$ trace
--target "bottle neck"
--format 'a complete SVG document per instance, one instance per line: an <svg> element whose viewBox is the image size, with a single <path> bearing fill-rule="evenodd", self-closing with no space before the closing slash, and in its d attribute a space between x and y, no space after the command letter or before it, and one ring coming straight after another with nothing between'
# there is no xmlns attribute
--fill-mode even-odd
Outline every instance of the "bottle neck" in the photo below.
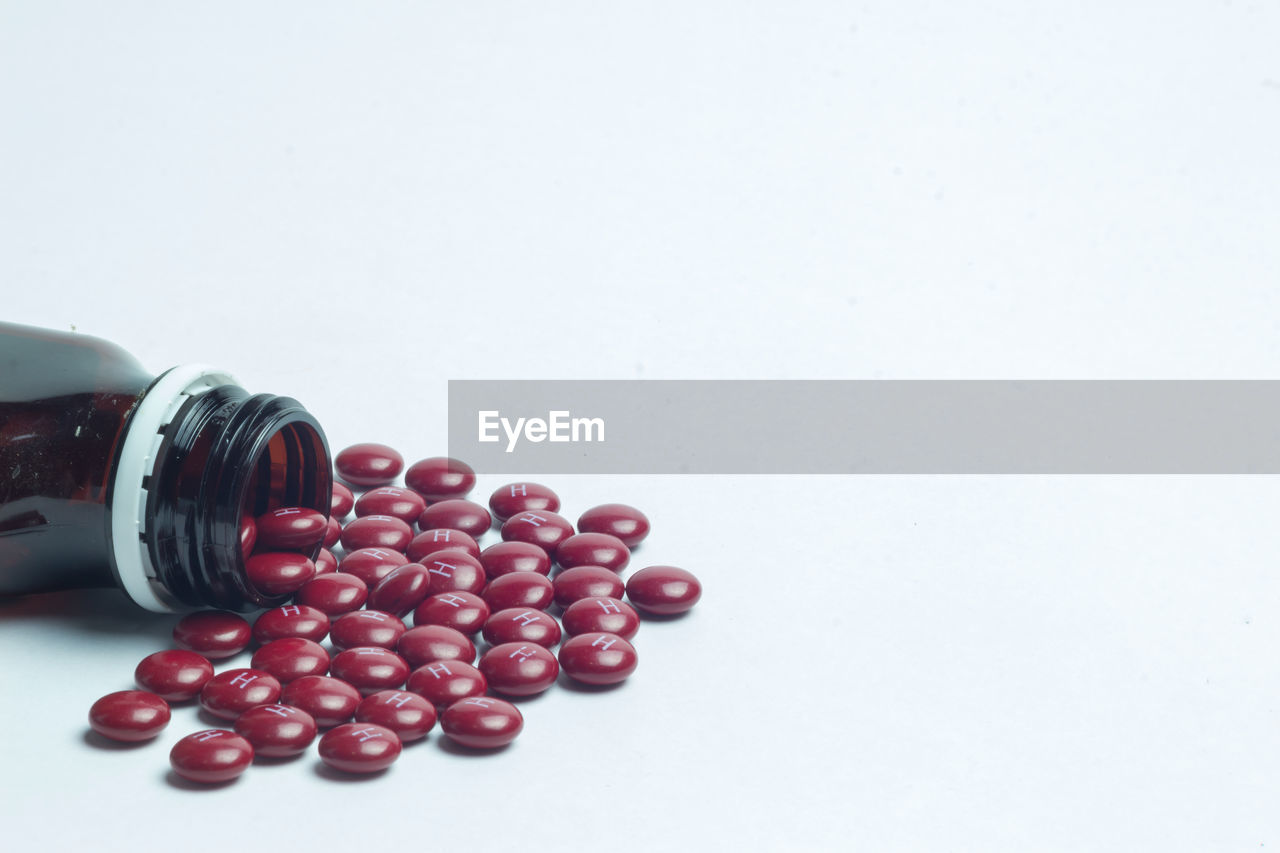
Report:
<svg viewBox="0 0 1280 853"><path fill-rule="evenodd" d="M284 599L261 594L247 580L239 535L242 515L257 515L277 506L305 506L329 515L331 483L329 455L323 431L311 415L294 399L266 394L252 395L224 374L202 368L176 368L158 379L134 414L114 486L112 527L116 569L121 584L135 601L151 610L167 611L208 606L235 610L276 606ZM130 443L135 442L142 455L129 458Z"/></svg>

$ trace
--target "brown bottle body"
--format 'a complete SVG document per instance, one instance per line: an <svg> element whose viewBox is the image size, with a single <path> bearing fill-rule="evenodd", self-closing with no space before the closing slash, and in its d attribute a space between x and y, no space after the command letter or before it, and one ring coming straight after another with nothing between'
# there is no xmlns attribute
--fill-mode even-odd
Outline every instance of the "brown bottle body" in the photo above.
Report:
<svg viewBox="0 0 1280 853"><path fill-rule="evenodd" d="M118 585L140 605L158 611L210 606L232 609L273 606L279 599L260 593L247 581L238 539L241 518L281 506L304 506L328 514L331 489L330 459L322 429L296 400L267 394L251 395L220 371L188 365L154 376L121 347L89 336L0 323L0 596L77 587Z"/></svg>
<svg viewBox="0 0 1280 853"><path fill-rule="evenodd" d="M113 584L109 517L112 478L129 418L154 377L123 349L92 337L0 323L0 593L34 592L78 586L108 586Z"/></svg>

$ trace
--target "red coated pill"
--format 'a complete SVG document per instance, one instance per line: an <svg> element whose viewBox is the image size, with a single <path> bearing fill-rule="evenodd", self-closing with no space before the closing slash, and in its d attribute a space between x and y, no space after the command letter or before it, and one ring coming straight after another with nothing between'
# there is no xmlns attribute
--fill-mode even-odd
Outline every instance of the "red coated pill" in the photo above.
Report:
<svg viewBox="0 0 1280 853"><path fill-rule="evenodd" d="M408 558L401 552L385 548L362 548L346 554L339 564L339 571L357 576L370 587L375 586L395 568L409 562Z"/></svg>
<svg viewBox="0 0 1280 853"><path fill-rule="evenodd" d="M626 640L616 635L600 632L590 632L569 638L560 649L559 661L567 675L580 682L596 685L615 684L624 680L634 672L637 664L637 657L634 647Z"/></svg>
<svg viewBox="0 0 1280 853"><path fill-rule="evenodd" d="M362 700L355 713L355 721L362 723L372 723L390 729L404 742L418 740L426 736L436 723L437 713L433 704L416 693L386 690L371 695Z"/></svg>
<svg viewBox="0 0 1280 853"><path fill-rule="evenodd" d="M423 562L426 557L442 552L455 552L464 553L479 562L480 549L474 538L462 531L449 529L433 529L422 532L412 539L407 548L407 555L412 562Z"/></svg>
<svg viewBox="0 0 1280 853"><path fill-rule="evenodd" d="M543 611L527 608L509 608L492 614L483 626L483 635L486 641L493 645L508 643L532 643L546 647L554 646L561 639L561 628L556 619Z"/></svg>
<svg viewBox="0 0 1280 853"><path fill-rule="evenodd" d="M325 674L329 669L330 655L317 643L300 637L292 637L275 640L259 648L252 657L251 664L252 668L266 672L283 684L305 676Z"/></svg>
<svg viewBox="0 0 1280 853"><path fill-rule="evenodd" d="M422 696L438 707L445 707L457 701L473 696L484 695L487 690L487 682L482 673L470 664L455 660L430 662L414 670L407 681L407 689Z"/></svg>
<svg viewBox="0 0 1280 853"><path fill-rule="evenodd" d="M555 655L542 646L534 643L511 642L494 646L481 657L478 668L484 674L491 690L511 696L528 696L543 692L554 684L559 672L559 666ZM537 611L529 611L545 615Z"/></svg>
<svg viewBox="0 0 1280 853"><path fill-rule="evenodd" d="M459 661L470 663L476 659L476 649L474 643L461 632L444 626L426 625L410 629L403 635L397 646L397 651L412 667L417 668L436 661Z"/></svg>
<svg viewBox="0 0 1280 853"><path fill-rule="evenodd" d="M354 496L351 490L341 483L333 482L330 507L330 516L341 521L352 511L354 504Z"/></svg>
<svg viewBox="0 0 1280 853"><path fill-rule="evenodd" d="M257 550L281 550L309 548L323 538L328 522L325 516L316 510L300 507L285 507L272 510L255 518L257 529Z"/></svg>
<svg viewBox="0 0 1280 853"><path fill-rule="evenodd" d="M440 718L442 731L459 745L476 749L490 749L504 746L512 742L522 731L523 721L521 713L513 704L493 697L477 696L457 701L447 707Z"/></svg>
<svg viewBox="0 0 1280 853"><path fill-rule="evenodd" d="M600 566L579 566L574 568L561 571L553 581L555 603L566 608L574 602L583 598L599 596L621 598L624 593L624 583L616 572Z"/></svg>
<svg viewBox="0 0 1280 853"><path fill-rule="evenodd" d="M374 587L369 598L369 607L402 616L415 608L426 598L432 577L427 568L417 563L409 563L396 568Z"/></svg>
<svg viewBox="0 0 1280 853"><path fill-rule="evenodd" d="M638 614L627 604L613 597L588 597L575 602L569 606L561 616L564 631L570 635L598 632L605 632L630 640L638 630L640 622Z"/></svg>
<svg viewBox="0 0 1280 853"><path fill-rule="evenodd" d="M489 500L489 506L494 516L500 521L504 521L524 511L539 511L556 512L560 507L560 498L550 489L537 483L512 483L503 486L493 492Z"/></svg>
<svg viewBox="0 0 1280 853"><path fill-rule="evenodd" d="M355 687L337 678L326 676L306 676L286 684L281 695L281 703L298 708L309 714L320 728L327 728L350 720L361 699L361 694Z"/></svg>
<svg viewBox="0 0 1280 853"><path fill-rule="evenodd" d="M147 691L127 690L112 693L98 699L90 708L89 717L90 727L100 735L113 740L125 742L139 742L154 738L170 721L170 709L168 703L158 695Z"/></svg>
<svg viewBox="0 0 1280 853"><path fill-rule="evenodd" d="M620 539L609 534L601 533L580 533L563 540L554 551L555 560L562 567L566 569L587 565L601 566L619 572L629 563L630 552Z"/></svg>
<svg viewBox="0 0 1280 853"><path fill-rule="evenodd" d="M516 572L493 579L485 587L482 596L489 609L494 612L514 607L522 607L543 610L552 603L554 595L552 582L545 576L532 572Z"/></svg>
<svg viewBox="0 0 1280 853"><path fill-rule="evenodd" d="M360 487L379 486L391 483L399 474L403 468L403 458L397 451L385 445L374 443L363 443L350 446L339 452L334 460L334 467L339 476L348 483Z"/></svg>
<svg viewBox="0 0 1280 853"><path fill-rule="evenodd" d="M226 782L236 778L248 768L254 757L253 747L247 739L230 731L219 729L212 729L194 733L183 738L176 743L170 753L170 763L175 773L188 780L208 784Z"/></svg>
<svg viewBox="0 0 1280 853"><path fill-rule="evenodd" d="M411 668L403 657L383 647L356 647L341 651L332 659L331 668L332 675L352 685L365 695L387 689L398 688L405 684Z"/></svg>
<svg viewBox="0 0 1280 853"><path fill-rule="evenodd" d="M582 514L578 519L577 528L582 533L603 533L615 536L629 548L634 548L650 533L650 521L640 510L624 504L612 503L593 507Z"/></svg>
<svg viewBox="0 0 1280 853"><path fill-rule="evenodd" d="M314 562L316 575L327 574L338 571L338 563L336 558L328 547L322 547L319 552Z"/></svg>
<svg viewBox="0 0 1280 853"><path fill-rule="evenodd" d="M252 553L256 544L257 536L257 531L256 524L252 516L242 516L239 532L239 539L241 547L242 556L246 558Z"/></svg>
<svg viewBox="0 0 1280 853"><path fill-rule="evenodd" d="M333 622L330 632L331 643L339 650L365 646L377 646L394 650L406 630L404 622L396 616L380 611L367 609L354 611L344 614Z"/></svg>
<svg viewBox="0 0 1280 853"><path fill-rule="evenodd" d="M357 516L383 515L395 517L410 525L414 524L426 509L426 502L422 496L410 489L388 486L374 489L364 493L356 502L354 508Z"/></svg>
<svg viewBox="0 0 1280 853"><path fill-rule="evenodd" d="M446 457L434 457L415 462L405 473L405 483L429 501L439 501L465 497L473 487L475 482L475 473L470 466L459 460Z"/></svg>
<svg viewBox="0 0 1280 853"><path fill-rule="evenodd" d="M493 520L488 510L478 504L462 499L453 499L433 503L421 512L417 520L418 527L423 531L433 529L456 529L478 538L489 530Z"/></svg>
<svg viewBox="0 0 1280 853"><path fill-rule="evenodd" d="M657 615L671 615L683 613L692 608L701 597L701 585L695 576L685 570L671 566L651 566L634 573L626 582L626 594L631 603L642 612Z"/></svg>
<svg viewBox="0 0 1280 853"><path fill-rule="evenodd" d="M328 765L343 772L358 774L374 773L386 769L399 757L402 748L400 740L394 732L386 727L370 723L347 723L330 730L321 737L319 745L320 758Z"/></svg>
<svg viewBox="0 0 1280 853"><path fill-rule="evenodd" d="M352 551L364 548L386 548L398 551L404 551L414 537L412 528L402 520L389 515L368 515L349 522L343 529L340 542L345 550Z"/></svg>
<svg viewBox="0 0 1280 853"><path fill-rule="evenodd" d="M324 548L332 548L340 542L342 529L342 525L336 518L330 517L327 522L322 544Z"/></svg>
<svg viewBox="0 0 1280 853"><path fill-rule="evenodd" d="M531 572L549 576L551 565L550 557L542 547L525 542L511 541L498 543L490 546L481 552L480 560L489 578L497 578L507 574L518 572Z"/></svg>
<svg viewBox="0 0 1280 853"><path fill-rule="evenodd" d="M287 757L303 753L315 739L318 727L313 717L301 709L281 704L266 704L249 709L239 716L234 723L235 732L248 740L259 757Z"/></svg>
<svg viewBox="0 0 1280 853"><path fill-rule="evenodd" d="M245 561L246 574L251 584L259 591L270 596L285 595L295 592L316 574L316 567L312 561L301 553L282 551L267 551L254 554Z"/></svg>
<svg viewBox="0 0 1280 853"><path fill-rule="evenodd" d="M289 604L266 611L259 616L253 627L253 639L262 644L288 637L300 637L318 642L324 638L329 631L330 623L328 615L316 608L303 605Z"/></svg>
<svg viewBox="0 0 1280 853"><path fill-rule="evenodd" d="M142 689L169 701L185 701L195 698L208 680L213 676L214 668L211 662L203 656L187 650L168 650L150 654L140 662L135 670L135 680Z"/></svg>
<svg viewBox="0 0 1280 853"><path fill-rule="evenodd" d="M426 599L414 611L414 625L441 625L452 628L464 634L471 635L480 630L490 615L490 608L482 598L474 594L460 591L453 591L436 594Z"/></svg>
<svg viewBox="0 0 1280 853"><path fill-rule="evenodd" d="M234 656L247 646L252 635L249 623L237 614L223 611L200 611L182 617L173 630L174 641L182 648L196 652L210 659L220 659Z"/></svg>
<svg viewBox="0 0 1280 853"><path fill-rule="evenodd" d="M430 575L429 595L452 591L461 591L478 593L484 588L486 581L484 571L478 560L462 552L443 552L426 557L421 564L425 567Z"/></svg>
<svg viewBox="0 0 1280 853"><path fill-rule="evenodd" d="M561 543L575 535L571 522L551 511L529 511L520 513L504 522L500 530L503 540L508 542L515 541L536 545L544 550L549 554L553 554Z"/></svg>
<svg viewBox="0 0 1280 853"><path fill-rule="evenodd" d="M200 703L203 708L215 716L227 719L234 719L246 710L257 705L276 702L281 697L281 684L275 677L264 671L248 668L237 668L217 674L206 683L200 694Z"/></svg>
<svg viewBox="0 0 1280 853"><path fill-rule="evenodd" d="M297 602L317 609L331 616L358 609L365 603L368 593L368 587L360 578L348 573L338 572L316 577L304 584L298 591L296 597Z"/></svg>

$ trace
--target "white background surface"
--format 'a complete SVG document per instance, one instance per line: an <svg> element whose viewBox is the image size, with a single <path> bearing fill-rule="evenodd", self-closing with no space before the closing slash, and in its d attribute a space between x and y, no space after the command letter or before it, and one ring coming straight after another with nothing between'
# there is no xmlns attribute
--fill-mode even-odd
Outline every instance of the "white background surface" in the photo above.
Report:
<svg viewBox="0 0 1280 853"><path fill-rule="evenodd" d="M187 360L224 366L252 389L295 395L320 418L335 445L386 440L412 459L443 452L448 378L1276 378L1280 204L1280 20L1274 5L1241 3L539 3L214 4L2 2L0 6L0 288L3 319L89 333L119 342L156 370ZM105 591L0 602L0 810L7 849L293 849L306 836L346 850L376 840L446 849L1250 850L1280 841L1278 486L1271 478L548 478L571 514L608 499L642 505L656 525L636 563L676 562L704 578L705 600L686 620L642 627L636 677L607 695L554 691L525 705L526 732L512 748L487 758L448 754L436 733L380 778L343 784L315 773L315 758L252 770L231 787L196 793L166 782L168 746L202 724L185 708L155 744L113 751L85 744L85 712L98 695L128 686L135 661L165 644L172 620L150 617Z"/></svg>

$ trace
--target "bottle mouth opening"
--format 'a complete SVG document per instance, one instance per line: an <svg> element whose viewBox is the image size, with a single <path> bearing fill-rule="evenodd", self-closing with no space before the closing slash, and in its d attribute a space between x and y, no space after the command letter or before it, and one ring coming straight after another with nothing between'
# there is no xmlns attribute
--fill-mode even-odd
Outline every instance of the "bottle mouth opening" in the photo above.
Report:
<svg viewBox="0 0 1280 853"><path fill-rule="evenodd" d="M317 510L327 517L330 511L331 471L327 442L317 421L294 399L266 394L251 395L235 384L214 384L208 376L203 387L173 399L160 425L142 429L154 440L141 480L142 494L133 535L141 539L137 552L115 545L117 559L135 557L138 565L120 564L117 570L129 595L151 610L168 611L205 607L239 610L277 606L288 597L266 595L249 583L240 538L241 518L279 507L296 506ZM308 556L313 560L320 548L318 542Z"/></svg>
<svg viewBox="0 0 1280 853"><path fill-rule="evenodd" d="M205 542L201 547L207 593L202 602L230 609L278 606L290 596L265 594L249 583L240 534L243 517L256 517L276 508L297 507L313 509L328 517L331 509L331 468L325 436L313 417L292 399L260 394L244 403L247 409L261 409L260 416L249 418L242 428L246 434L229 442L222 468L231 473L228 482L215 484L212 504L206 505ZM318 541L303 552L308 559L315 560L323 543ZM242 438L246 445L238 448Z"/></svg>

